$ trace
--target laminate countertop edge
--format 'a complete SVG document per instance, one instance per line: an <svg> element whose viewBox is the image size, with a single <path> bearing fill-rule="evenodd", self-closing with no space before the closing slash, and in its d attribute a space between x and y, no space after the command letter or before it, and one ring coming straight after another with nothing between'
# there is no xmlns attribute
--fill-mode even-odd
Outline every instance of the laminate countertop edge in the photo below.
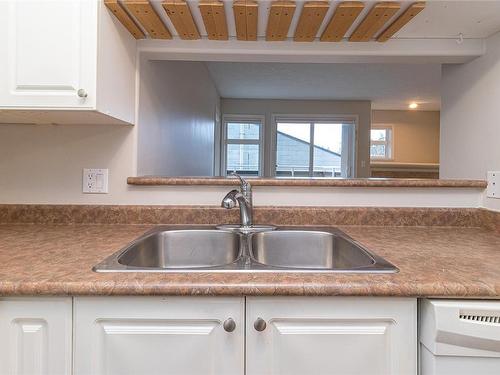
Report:
<svg viewBox="0 0 500 375"><path fill-rule="evenodd" d="M487 186L487 182L483 180L465 180L443 179L402 179L380 178L352 179L347 179L335 178L331 179L323 178L299 178L295 179L275 178L249 178L248 180L252 186L269 186L312 187L386 187L429 188L464 188L485 189ZM142 186L232 186L239 184L238 180L230 178L218 177L174 177L152 176L142 176L138 177L128 177L127 182L129 185Z"/></svg>

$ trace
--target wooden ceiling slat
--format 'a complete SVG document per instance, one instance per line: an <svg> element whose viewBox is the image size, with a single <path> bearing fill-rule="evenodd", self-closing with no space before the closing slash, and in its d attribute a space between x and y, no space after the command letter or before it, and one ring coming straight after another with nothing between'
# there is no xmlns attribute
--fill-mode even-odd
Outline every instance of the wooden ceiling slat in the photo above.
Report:
<svg viewBox="0 0 500 375"><path fill-rule="evenodd" d="M400 8L400 4L395 2L380 2L375 5L354 32L349 39L350 42L369 42L374 36L394 15Z"/></svg>
<svg viewBox="0 0 500 375"><path fill-rule="evenodd" d="M244 4L240 4L235 2L233 4L233 10L235 21L236 32L236 36L238 40L247 40L246 23L246 8Z"/></svg>
<svg viewBox="0 0 500 375"><path fill-rule="evenodd" d="M208 39L213 40L219 40L213 13L212 4L206 3L201 3L200 1L199 7L200 11L208 38Z"/></svg>
<svg viewBox="0 0 500 375"><path fill-rule="evenodd" d="M416 16L425 8L426 2L415 2L400 16L386 29L378 36L377 41L380 42L385 42L388 40L396 33L400 30Z"/></svg>
<svg viewBox="0 0 500 375"><path fill-rule="evenodd" d="M200 1L199 6L200 12L208 35L208 39L213 40L228 40L228 34L226 16L224 5L221 1L213 0L209 0L207 1Z"/></svg>
<svg viewBox="0 0 500 375"><path fill-rule="evenodd" d="M332 42L341 42L346 33L358 17L364 8L364 3L357 1L347 1L339 4L335 10L333 15L329 22L320 39L321 41Z"/></svg>
<svg viewBox="0 0 500 375"><path fill-rule="evenodd" d="M268 20L266 32L266 41L282 41L286 39L288 32L295 10L296 6L295 1L286 1L278 0L271 3Z"/></svg>
<svg viewBox="0 0 500 375"><path fill-rule="evenodd" d="M247 22L246 20L247 28L247 40L252 41L257 40L257 36L258 14L258 3L254 1L247 1L246 14Z"/></svg>
<svg viewBox="0 0 500 375"><path fill-rule="evenodd" d="M216 5L212 5L212 13L216 28L217 35L219 40L228 40L228 36L227 22L225 10L224 5L221 1Z"/></svg>
<svg viewBox="0 0 500 375"><path fill-rule="evenodd" d="M233 3L233 9L235 21L236 29L236 35L238 40L251 41L257 40L257 33L258 11L258 2L251 0L235 0Z"/></svg>
<svg viewBox="0 0 500 375"><path fill-rule="evenodd" d="M304 4L294 36L294 41L303 42L311 42L315 39L324 18L329 8L329 4L328 1L309 1Z"/></svg>
<svg viewBox="0 0 500 375"><path fill-rule="evenodd" d="M104 3L106 6L122 24L134 37L136 39L143 39L147 37L140 28L132 18L128 14L122 6L117 0L105 0Z"/></svg>
<svg viewBox="0 0 500 375"><path fill-rule="evenodd" d="M153 39L172 39L172 36L170 32L149 2L146 0L124 0L123 3L125 7L139 22Z"/></svg>
<svg viewBox="0 0 500 375"><path fill-rule="evenodd" d="M162 3L162 5L177 31L181 39L190 40L200 39L200 35L196 25L194 21L189 7L185 0L171 0Z"/></svg>

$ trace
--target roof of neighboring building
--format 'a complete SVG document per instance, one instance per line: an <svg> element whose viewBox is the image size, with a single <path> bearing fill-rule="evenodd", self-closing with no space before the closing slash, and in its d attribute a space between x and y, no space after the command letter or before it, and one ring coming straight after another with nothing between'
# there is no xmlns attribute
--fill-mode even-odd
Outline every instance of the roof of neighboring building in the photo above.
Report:
<svg viewBox="0 0 500 375"><path fill-rule="evenodd" d="M299 142L303 144L310 145L310 142L305 141L301 139L282 132L278 131L278 134L293 140ZM342 156L338 153L320 146L314 145L314 148L337 156L340 157Z"/></svg>

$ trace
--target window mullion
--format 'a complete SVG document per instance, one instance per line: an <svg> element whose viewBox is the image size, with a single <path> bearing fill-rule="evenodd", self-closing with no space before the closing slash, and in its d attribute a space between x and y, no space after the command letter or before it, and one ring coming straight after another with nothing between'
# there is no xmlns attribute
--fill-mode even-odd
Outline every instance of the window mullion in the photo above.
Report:
<svg viewBox="0 0 500 375"><path fill-rule="evenodd" d="M228 144L254 144L258 145L260 144L260 140L256 140L240 139L230 139L226 140L227 145Z"/></svg>
<svg viewBox="0 0 500 375"><path fill-rule="evenodd" d="M313 177L314 161L314 123L310 123L310 138L309 161L309 177Z"/></svg>

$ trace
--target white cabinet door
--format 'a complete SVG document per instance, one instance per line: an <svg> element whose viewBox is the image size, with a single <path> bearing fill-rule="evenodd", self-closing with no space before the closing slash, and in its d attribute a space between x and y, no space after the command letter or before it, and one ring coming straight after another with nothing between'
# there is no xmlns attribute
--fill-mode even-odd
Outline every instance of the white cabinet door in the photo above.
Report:
<svg viewBox="0 0 500 375"><path fill-rule="evenodd" d="M247 297L247 355L246 359L247 375L281 374L292 375L328 374L349 375L415 375L417 371L416 299L356 297ZM265 321L267 327L259 332L253 324L260 318Z"/></svg>
<svg viewBox="0 0 500 375"><path fill-rule="evenodd" d="M19 375L58 375L71 374L72 326L72 305L71 298L37 298L22 297L18 298L0 298L0 374Z"/></svg>
<svg viewBox="0 0 500 375"><path fill-rule="evenodd" d="M37 108L91 108L95 106L97 38L97 0L5 0L0 2L0 106L5 108L14 107ZM87 97L79 97L77 92L81 89L87 93Z"/></svg>
<svg viewBox="0 0 500 375"><path fill-rule="evenodd" d="M236 375L244 373L244 298L205 297L75 297L74 309L75 341L74 375L105 375L197 374ZM234 331L228 333L223 327L225 320L233 318L235 325Z"/></svg>

